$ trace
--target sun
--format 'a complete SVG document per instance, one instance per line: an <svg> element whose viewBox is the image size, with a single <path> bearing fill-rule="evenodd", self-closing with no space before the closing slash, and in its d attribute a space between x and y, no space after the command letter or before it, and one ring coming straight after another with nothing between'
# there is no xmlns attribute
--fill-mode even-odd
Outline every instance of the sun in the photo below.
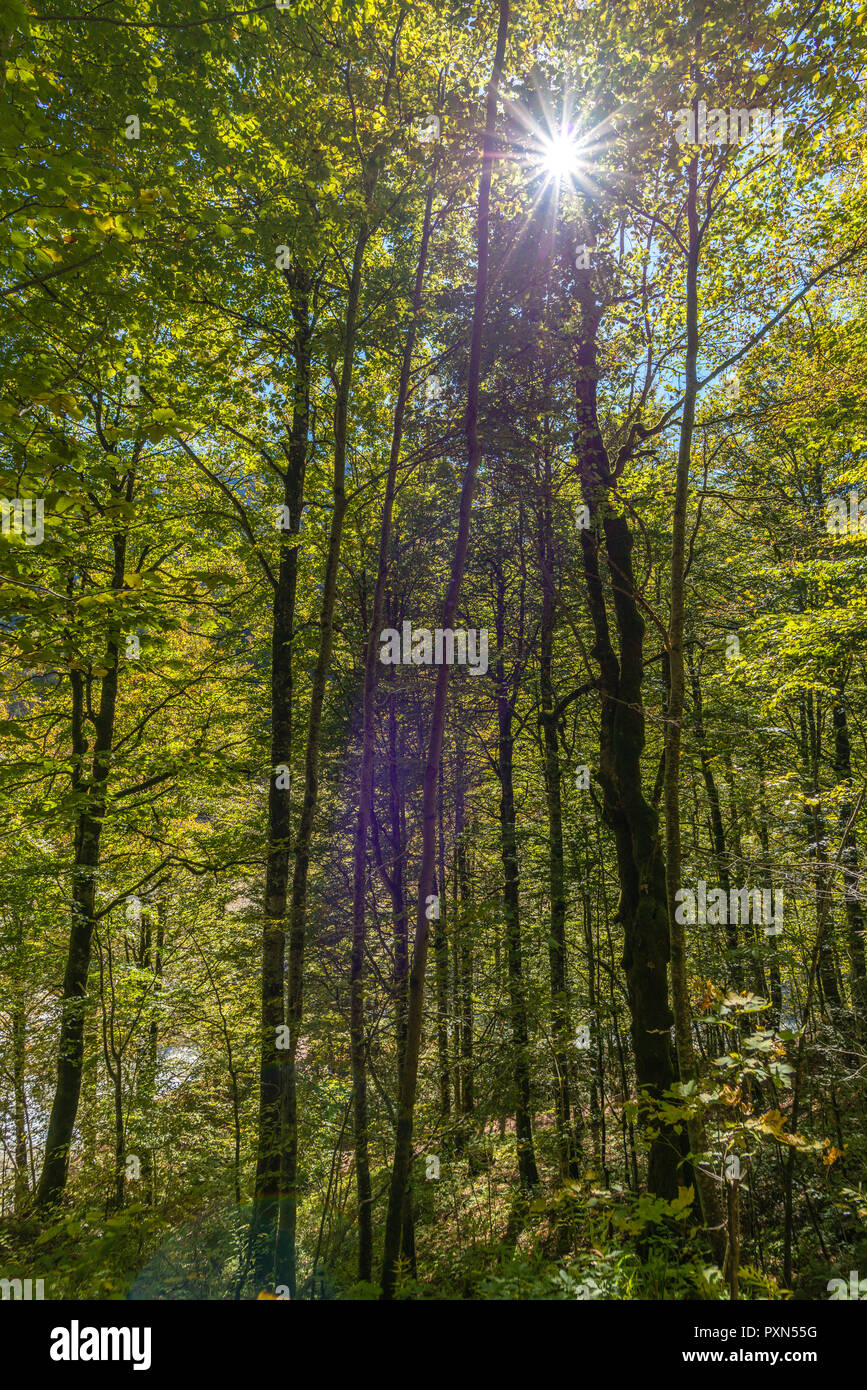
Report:
<svg viewBox="0 0 867 1390"><path fill-rule="evenodd" d="M572 178L578 173L581 162L579 155L579 144L570 132L560 131L543 142L541 166L551 179L559 183Z"/></svg>

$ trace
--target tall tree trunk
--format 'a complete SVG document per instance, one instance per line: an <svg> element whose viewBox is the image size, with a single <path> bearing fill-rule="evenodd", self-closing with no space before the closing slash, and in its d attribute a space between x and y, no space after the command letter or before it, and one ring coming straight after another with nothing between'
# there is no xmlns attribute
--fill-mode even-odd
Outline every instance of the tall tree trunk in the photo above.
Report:
<svg viewBox="0 0 867 1390"><path fill-rule="evenodd" d="M119 625L113 627L108 638L104 662L107 673L102 679L90 779L85 775L84 762L88 747L85 731L84 681L80 672L71 671L72 696L73 790L85 803L77 818L74 853L71 928L63 986L61 1025L57 1057L57 1083L49 1119L43 1167L37 1190L36 1205L44 1213L62 1199L68 1176L70 1149L78 1108L82 1076L84 1019L95 915L96 878L100 859L100 845L106 809L118 686ZM114 534L111 589L117 593L124 587L127 536ZM112 488L117 499L132 503L134 479L131 471Z"/></svg>
<svg viewBox="0 0 867 1390"><path fill-rule="evenodd" d="M156 933L152 936L152 926L148 932L143 967L152 971L154 976L151 1004L151 1015L147 1031L146 1052L138 1098L138 1107L142 1122L147 1132L147 1142L142 1145L141 1160L141 1175L143 1200L152 1206L155 1199L156 1162L152 1128L152 1114L155 1097L159 1035L158 1000L162 987L163 953L165 937L166 909L165 900L159 899L156 906Z"/></svg>
<svg viewBox="0 0 867 1390"><path fill-rule="evenodd" d="M507 974L512 1035L517 1153L520 1184L523 1189L529 1189L539 1183L532 1132L528 1025L524 990L520 925L520 884L516 837L513 768L514 741L513 737L514 693L506 679L503 653L505 641L505 586L503 576L499 573L497 583L497 601L496 612L498 656L496 671L498 734L497 770L501 786L500 809L500 838L504 880L504 913Z"/></svg>
<svg viewBox="0 0 867 1390"><path fill-rule="evenodd" d="M393 994L398 1085L405 1051L408 982L409 974L408 913L405 885L405 814L404 795L399 773L399 747L396 710L397 688L395 667L390 667L389 678L393 684L388 705L388 774L390 839L391 843L390 872L386 872L382 857L378 854L378 864L391 898L394 959Z"/></svg>
<svg viewBox="0 0 867 1390"><path fill-rule="evenodd" d="M712 841L718 881L728 903L731 884L730 865L726 844L719 792L713 772L712 761L707 747L700 676L696 665L690 662L690 677L692 689L694 730L709 804ZM726 929L727 946L730 953L730 979L736 990L741 991L743 983L743 971L737 956L738 944L737 925L729 922Z"/></svg>
<svg viewBox="0 0 867 1390"><path fill-rule="evenodd" d="M842 1006L833 941L832 877L829 871L827 829L820 784L821 748L821 718L813 693L809 691L806 696L801 696L800 720L807 788L805 800L805 821L808 843L812 849L814 860L815 910L817 923L827 914L827 920L819 955L818 980L820 995L833 1019L837 1021Z"/></svg>
<svg viewBox="0 0 867 1390"><path fill-rule="evenodd" d="M623 969L626 975L637 1083L648 1102L656 1102L675 1081L669 1034L672 1022L667 980L669 937L664 864L657 812L644 793L640 766L645 740L645 717L642 697L644 624L639 606L631 558L633 539L625 518L609 511L609 495L615 481L597 419L597 335L600 313L589 283L579 287L583 321L576 382L577 444L583 494L591 525L581 530L583 566L595 641L592 652L601 670L600 773L605 821L614 833L621 893L618 914L624 933ZM673 1200L677 1193L679 1150L675 1134L666 1127L658 1127L649 1154L647 1180L650 1192ZM599 559L605 544L619 644L619 659L612 642Z"/></svg>
<svg viewBox="0 0 867 1390"><path fill-rule="evenodd" d="M280 555L272 613L270 690L271 727L267 841L261 967L261 1047L259 1077L259 1116L257 1162L254 1191L254 1278L258 1284L278 1285L285 1252L278 1254L277 1237L283 1162L283 1133L286 1050L279 1047L284 1019L285 926L287 910L291 832L291 785L293 710L293 641L298 568L298 537L301 525L308 442L311 337L308 276L302 267L284 272L291 295L294 324L294 368L292 428L283 476Z"/></svg>
<svg viewBox="0 0 867 1390"><path fill-rule="evenodd" d="M671 978L678 1066L681 1083L687 1083L697 1075L688 988L685 927L677 920L676 895L681 886L680 764L685 695L684 626L687 499L697 391L697 364L699 347L698 278L700 247L697 186L698 155L689 162L686 206L688 233L686 264L686 336L685 389L678 452L671 551L670 614L667 642L669 685L665 727L665 760L664 771L667 899L671 949ZM716 1255L721 1254L723 1217L721 1203L711 1173L701 1165L709 1148L703 1122L698 1115L687 1123L689 1142L702 1213Z"/></svg>
<svg viewBox="0 0 867 1390"><path fill-rule="evenodd" d="M459 1137L463 1147L469 1142L472 1116L474 1112L473 1033L473 992L474 970L470 916L472 901L472 890L468 859L465 817L465 758L463 748L459 745L457 751L455 782L455 917L453 957L458 1007L453 1011L460 1020L459 1039L458 1080L456 1084L456 1105L462 1118Z"/></svg>
<svg viewBox="0 0 867 1390"><path fill-rule="evenodd" d="M577 1166L573 1155L569 1075L570 1061L570 1033L566 965L566 901L562 817L561 773L557 733L557 717L553 675L553 653L556 610L553 590L554 554L550 488L551 484L550 463L546 459L546 487L542 505L543 597L540 639L540 689L547 806L550 909L549 954L556 1124L561 1177L577 1176Z"/></svg>
<svg viewBox="0 0 867 1390"><path fill-rule="evenodd" d="M12 1042L14 1157L15 1168L13 1185L14 1209L16 1216L22 1215L29 1202L27 1114L26 1091L26 1004L24 962L25 956L24 924L22 915L15 913L13 996L11 1012Z"/></svg>
<svg viewBox="0 0 867 1390"><path fill-rule="evenodd" d="M283 1196L280 1205L280 1233L278 1241L278 1277L294 1297L297 1287L296 1259L298 1143L297 1082L297 1050L303 1010L303 972L306 937L307 892L312 838L319 791L319 770L323 706L333 644L333 622L342 534L346 510L345 474L349 399L352 381L363 262L370 233L366 222L358 233L354 252L346 312L342 370L335 403L334 432L333 508L322 596L319 647L313 678L305 755L304 791L296 838L289 930L287 1019L289 1030L289 1044L283 1064L285 1071L285 1118Z"/></svg>
<svg viewBox="0 0 867 1390"><path fill-rule="evenodd" d="M463 1025L462 1019L461 944L461 907L458 872L458 846L455 840L452 873L452 910L450 920L451 928L450 932L451 952L448 960L449 968L448 983L452 1021L450 1031L450 1078L455 1116L462 1116L461 1053ZM463 1152L464 1144L463 1125L459 1122L455 1128L455 1152L459 1155Z"/></svg>
<svg viewBox="0 0 867 1390"><path fill-rule="evenodd" d="M592 906L589 883L589 874L582 875L582 916L588 986L588 1001L591 1019L595 1021L591 1031L591 1047L588 1051L588 1061L591 1052L593 1057L590 1079L590 1130L593 1153L593 1167L604 1174L606 1169L605 1086L605 1076L602 1034L602 1020L596 980L596 954L594 946Z"/></svg>
<svg viewBox="0 0 867 1390"><path fill-rule="evenodd" d="M423 788L422 816L423 834L414 948L410 980L406 1056L399 1090L397 1132L385 1232L382 1277L382 1297L388 1301L393 1295L405 1193L410 1171L413 1122L423 1015L424 987L430 926L425 910L434 874L436 843L436 782L442 752L446 699L450 669L445 662L438 669ZM497 102L509 20L509 0L499 0L497 41L492 73L488 84L482 172L480 181L477 223L478 260L471 336L466 417L467 465L461 489L458 532L441 624L444 629L453 627L466 560L474 486L481 456L477 427L484 313L488 278L488 225Z"/></svg>
<svg viewBox="0 0 867 1390"><path fill-rule="evenodd" d="M758 833L762 854L762 866L759 878L759 886L764 890L773 892L773 881L771 867L769 840L769 813L767 805L764 761L760 750L758 756L759 800ZM779 1030L782 1007L782 995L778 943L778 935L772 934L766 938L768 943L766 953L770 989L771 1007L769 1014L769 1022L774 1030Z"/></svg>
<svg viewBox="0 0 867 1390"><path fill-rule="evenodd" d="M843 875L852 1002L857 1036L863 1041L867 1035L867 967L865 963L865 918L859 891L859 856L856 830L853 825L844 844L840 859ZM852 781L851 753L844 687L841 683L834 700L832 712L835 741L834 768L839 786L847 788L839 808L839 825L844 826L850 822L852 811L851 785Z"/></svg>
<svg viewBox="0 0 867 1390"><path fill-rule="evenodd" d="M378 561L370 624L365 649L359 799L355 831L353 879L353 928L350 979L350 1040L354 1095L355 1156L359 1221L359 1280L372 1281L373 1240L372 1221L372 1193L370 1177L364 1026L364 995L363 984L367 847L374 779L375 733L375 695L379 671L378 646L383 616L394 499L403 432L430 234L434 187L433 177L428 190L413 296L410 323L406 337L398 389L380 531ZM390 712L394 718L394 700Z"/></svg>
<svg viewBox="0 0 867 1390"><path fill-rule="evenodd" d="M448 979L449 975L448 946L446 927L446 905L445 852L443 814L443 772L441 763L438 792L438 876L439 916L435 923L434 936L437 1012L437 1043L439 1075L440 1110L443 1117L448 1117L451 1112L450 1077L448 1039Z"/></svg>
<svg viewBox="0 0 867 1390"><path fill-rule="evenodd" d="M123 1054L116 1047L114 1035L115 1006L113 966L109 940L108 947L108 975L111 992L111 1011L110 1016L106 1007L104 990L101 990L103 998L103 1016L102 1020L103 1052L107 1073L112 1085L114 1133L114 1190L112 1206L115 1211L120 1211L124 1205L126 1170L125 1164L126 1150L123 1098Z"/></svg>
<svg viewBox="0 0 867 1390"><path fill-rule="evenodd" d="M97 932L102 1045L106 1071L112 1086L114 1130L114 1192L107 1205L110 1210L119 1211L123 1208L125 1193L125 1130L123 1100L123 1049L117 1047L115 1036L116 995L110 931L110 924L106 932L106 962L103 961L102 946ZM107 998L105 964L107 964L107 981L110 994L110 1006Z"/></svg>

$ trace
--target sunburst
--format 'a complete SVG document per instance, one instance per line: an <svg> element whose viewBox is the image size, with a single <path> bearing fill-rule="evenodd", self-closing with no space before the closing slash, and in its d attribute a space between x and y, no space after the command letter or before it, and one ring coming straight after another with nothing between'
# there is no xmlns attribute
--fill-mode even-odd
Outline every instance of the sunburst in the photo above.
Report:
<svg viewBox="0 0 867 1390"><path fill-rule="evenodd" d="M559 117L547 108L547 103L543 99L541 115L533 115L525 106L516 103L509 108L512 119L523 129L524 135L520 143L523 153L523 161L533 181L539 178L540 186L537 200L546 198L549 191L568 190L598 197L601 191L593 178L594 169L598 168L603 149L612 133L607 121L594 131L583 128L583 122L573 113L568 95Z"/></svg>

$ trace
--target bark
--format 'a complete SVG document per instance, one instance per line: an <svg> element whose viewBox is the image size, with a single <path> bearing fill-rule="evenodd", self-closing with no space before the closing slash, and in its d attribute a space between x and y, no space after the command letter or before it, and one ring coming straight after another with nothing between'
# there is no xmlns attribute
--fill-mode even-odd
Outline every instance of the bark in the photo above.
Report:
<svg viewBox="0 0 867 1390"><path fill-rule="evenodd" d="M474 1087L474 1047L473 1038L474 1016L474 966L472 950L472 939L469 914L472 909L472 891L466 844L462 833L457 852L457 872L460 895L461 912L459 957L460 961L460 975L459 979L461 1028L460 1033L460 1112L466 1122L463 1127L464 1137L469 1138L470 1120L475 1110Z"/></svg>
<svg viewBox="0 0 867 1390"><path fill-rule="evenodd" d="M762 867L759 878L759 887L773 892L773 886L769 842L769 814L767 804L764 762L760 752L758 762L759 786L759 808L758 831L762 854ZM770 935L767 939L768 944L766 955L770 988L771 1008L769 1012L769 1021L772 1029L779 1030L782 1006L782 995L778 943L779 939L777 935Z"/></svg>
<svg viewBox="0 0 867 1390"><path fill-rule="evenodd" d="M409 328L405 342L395 412L379 542L378 562L371 617L364 655L364 683L362 709L362 738L358 807L355 830L353 877L353 928L350 980L350 1037L354 1098L355 1157L359 1220L359 1280L372 1281L373 1237L368 1131L367 1085L365 1058L363 969L364 965L367 846L374 781L375 735L375 697L379 671L379 636L382 626L393 510L408 395L431 227L434 186L433 178L428 188ZM394 699L390 716L394 719Z"/></svg>
<svg viewBox="0 0 867 1390"><path fill-rule="evenodd" d="M155 1150L152 1131L152 1112L155 1096L159 1034L158 1011L158 1001L162 983L166 912L164 900L159 900L156 909L156 928L155 939L148 930L146 951L142 964L145 969L152 970L154 978L151 1005L151 1016L147 1031L146 1054L139 1094L139 1110L148 1132L148 1142L142 1146L141 1163L141 1174L143 1198L147 1204L152 1205L155 1198Z"/></svg>
<svg viewBox="0 0 867 1390"><path fill-rule="evenodd" d="M827 915L828 921L823 934L818 966L818 980L820 995L832 1017L838 1018L842 1005L833 942L833 919L831 913L832 879L827 858L828 846L826 819L823 811L820 781L821 746L820 717L812 691L801 699L800 715L802 746L806 774L805 823L808 842L813 851L816 922Z"/></svg>
<svg viewBox="0 0 867 1390"><path fill-rule="evenodd" d="M14 1209L16 1216L22 1215L29 1203L27 1118L26 1091L26 1012L24 974L24 933L23 918L15 913L15 945L12 1014L12 1042L14 1157L15 1166L13 1187Z"/></svg>
<svg viewBox="0 0 867 1390"><path fill-rule="evenodd" d="M96 919L95 898L102 832L106 811L118 689L119 628L112 627L103 659L107 674L102 678L90 776L84 771L88 744L85 734L85 683L81 671L71 671L72 698L73 788L83 803L77 818L74 852L71 928L63 985L60 1037L58 1042L57 1083L50 1113L43 1167L36 1194L36 1207L44 1212L59 1204L67 1184L70 1149L76 1121L82 1079L84 1022L93 933ZM114 534L112 588L116 593L123 589L126 557L126 535ZM133 478L131 471L124 481L118 481L113 490L118 499L132 502Z"/></svg>
<svg viewBox="0 0 867 1390"><path fill-rule="evenodd" d="M608 510L608 497L615 480L598 424L596 405L597 355L596 336L601 313L588 284L579 288L583 319L576 398L580 474L591 525L581 531L584 575L595 640L591 653L599 664L601 701L599 778L602 786L604 819L614 834L621 892L618 913L624 936L623 968L626 976L637 1083L647 1102L656 1102L675 1080L669 1035L672 1021L667 982L669 940L664 861L657 812L643 792L641 770L645 736L645 718L642 697L644 623L638 601L631 559L633 539L625 519ZM673 1200L677 1193L679 1151L674 1133L662 1127L651 1142L647 1178L650 1192ZM600 566L601 554L607 559L619 645L619 658L613 646Z"/></svg>
<svg viewBox="0 0 867 1390"><path fill-rule="evenodd" d="M600 1172L606 1174L605 1078L600 1005L596 982L596 956L594 944L592 910L589 887L582 890L582 914L588 986L588 1001L591 1019L598 1021L591 1030L593 1060L590 1083L590 1130L593 1153L593 1166Z"/></svg>
<svg viewBox="0 0 867 1390"><path fill-rule="evenodd" d="M852 1002L857 1036L863 1040L867 1034L867 967L865 963L865 916L859 893L859 853L856 832L853 825L845 840L840 858L843 877ZM847 790L840 803L839 822L841 826L848 825L852 815L851 787L852 783L851 750L844 688L841 684L834 700L832 713L835 740L834 755L834 768L838 784Z"/></svg>
<svg viewBox="0 0 867 1390"><path fill-rule="evenodd" d="M455 787L455 915L453 957L457 1006L453 1012L460 1019L459 1038L458 1074L455 1087L455 1103L462 1120L459 1133L461 1146L468 1144L474 1105L473 1045L473 962L470 918L472 892L467 850L465 818L465 758L463 748L459 746L457 751Z"/></svg>
<svg viewBox="0 0 867 1390"><path fill-rule="evenodd" d="M388 1301L393 1295L405 1192L410 1172L413 1121L422 1026L425 974L429 937L425 906L434 877L437 775L442 752L446 699L450 669L445 663L438 668L423 788L422 813L423 834L414 948L410 977L406 1056L399 1090L397 1132L385 1232L382 1277L382 1297ZM453 627L466 560L474 486L482 454L478 436L478 410L484 312L488 278L488 223L497 101L509 19L509 0L499 0L497 43L492 73L488 84L482 172L480 181L477 224L478 261L471 336L466 417L467 465L461 490L457 539L444 606L441 627Z"/></svg>
<svg viewBox="0 0 867 1390"><path fill-rule="evenodd" d="M671 979L677 1058L681 1084L694 1080L697 1072L688 989L685 928L677 919L676 895L681 883L680 763L685 694L684 625L687 499L697 391L697 365L699 346L698 301L698 277L700 246L697 199L698 159L696 155L688 165L687 222L685 390L678 453L671 552L670 613L667 641L669 692L666 712L664 784L666 848L666 880L671 949ZM712 1175L701 1165L709 1147L702 1119L696 1115L687 1126L695 1178L703 1216L715 1253L721 1254L723 1218L719 1197Z"/></svg>
<svg viewBox="0 0 867 1390"><path fill-rule="evenodd" d="M387 724L388 748L388 774L390 837L389 867L387 868L382 851L380 831L374 809L371 802L371 826L373 833L373 847L377 868L391 898L394 964L392 989L395 1012L395 1031L398 1065L398 1078L402 1067L406 1035L407 992L409 971L408 918L405 890L404 864L406 843L405 804L398 771L399 754L396 709L396 672L393 666L388 669L392 687L389 697Z"/></svg>
<svg viewBox="0 0 867 1390"><path fill-rule="evenodd" d="M455 1116L462 1116L461 1053L463 1029L462 1003L461 956L461 908L458 872L458 845L455 841L452 874L451 952L449 963L450 1006L452 1019L450 1039L450 1074ZM464 1147L463 1123L458 1123L455 1128L455 1152L460 1156Z"/></svg>
<svg viewBox="0 0 867 1390"><path fill-rule="evenodd" d="M709 804L712 841L719 885L728 899L731 885L730 862L727 851L719 792L707 746L700 676L697 667L691 664L690 670L693 704L694 731ZM727 948L730 953L731 984L740 992L743 985L743 970L737 958L738 943L737 924L729 923L726 929Z"/></svg>
<svg viewBox="0 0 867 1390"><path fill-rule="evenodd" d="M437 1049L438 1055L440 1111L444 1118L451 1114L450 1080L448 1038L448 979L449 971L446 923L446 902L445 855L443 813L443 773L441 764L439 779L438 810L438 885L440 914L435 924L434 941L437 1006Z"/></svg>
<svg viewBox="0 0 867 1390"><path fill-rule="evenodd" d="M380 845L380 836L371 804L371 819L374 849L378 869L391 897L394 955L393 993L398 1089L406 1051L409 968L408 913L406 897L404 868L407 840L405 795L399 773L400 749L396 712L397 681L395 667L389 667L389 678L393 683L388 713L388 779L389 799L390 873L386 868ZM415 1250L412 1199L408 1185L402 1214L401 1252L411 1269L415 1271Z"/></svg>
<svg viewBox="0 0 867 1390"><path fill-rule="evenodd" d="M106 985L101 946L98 939L100 997L102 1009L102 1020L101 1024L103 1053L107 1073L112 1085L114 1134L114 1192L109 1207L115 1211L120 1211L124 1205L125 1187L125 1132L123 1102L123 1050L118 1048L115 1039L115 987L110 932L110 927L106 937L108 984L111 996L109 1009L106 996Z"/></svg>
<svg viewBox="0 0 867 1390"><path fill-rule="evenodd" d="M520 883L516 836L513 770L514 737L512 728L516 681L511 682L506 679L503 654L505 642L505 583L501 572L497 580L497 599L496 612L498 656L496 671L498 734L497 770L501 788L499 813L501 852L504 880L503 894L507 975L512 1035L516 1133L519 1179L522 1189L529 1189L539 1183L532 1132L528 1025L523 977L520 919Z"/></svg>
<svg viewBox="0 0 867 1390"><path fill-rule="evenodd" d="M307 896L312 839L319 792L319 772L323 708L333 643L333 625L342 534L346 510L345 474L349 399L352 381L363 262L370 232L364 223L356 240L347 302L342 370L335 405L334 434L333 505L319 623L319 646L313 678L305 753L304 790L296 838L289 927L287 1019L290 1039L284 1062L285 1088L285 1119L283 1193L280 1204L280 1234L278 1240L278 1282L287 1285L293 1298L297 1289L296 1250L298 1171L297 1051L303 1011L303 974L306 939Z"/></svg>
<svg viewBox="0 0 867 1390"><path fill-rule="evenodd" d="M571 1127L570 1070L570 1032L566 964L566 900L562 818L561 772L557 734L557 718L553 674L553 653L556 611L552 580L554 564L550 487L550 464L546 462L546 490L543 502L542 547L544 562L542 566L543 594L540 640L540 689L549 839L548 857L550 905L549 953L555 1103L560 1177L577 1176L577 1164L573 1151Z"/></svg>
<svg viewBox="0 0 867 1390"><path fill-rule="evenodd" d="M298 537L301 527L308 440L311 336L308 276L302 267L284 273L290 290L294 325L294 371L292 431L286 454L282 503L288 513L288 525L281 530L280 554L272 612L270 692L271 727L267 840L262 938L258 1146L254 1193L254 1276L258 1284L277 1285L279 1258L276 1247L283 1153L284 1050L277 1047L284 1015L285 926L287 911L291 831L291 788L288 773L277 773L277 768L291 769L294 685L292 652L298 567Z"/></svg>
<svg viewBox="0 0 867 1390"><path fill-rule="evenodd" d="M725 751L725 772L729 795L730 819L729 846L730 877L739 879L750 874L749 866L743 851L737 787L730 752ZM764 997L767 991L763 960L763 946L766 939L761 924L754 921L744 925L743 936L751 940L751 950L750 967L752 972L754 992ZM729 928L729 939L738 944L737 926L733 924ZM748 1020L743 1016L739 1021L739 1027L746 1027Z"/></svg>

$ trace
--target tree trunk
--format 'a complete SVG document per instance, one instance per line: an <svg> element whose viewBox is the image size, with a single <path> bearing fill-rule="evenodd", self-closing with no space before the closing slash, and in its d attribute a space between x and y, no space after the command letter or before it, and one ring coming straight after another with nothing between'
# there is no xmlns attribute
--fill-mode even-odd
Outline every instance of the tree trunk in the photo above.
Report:
<svg viewBox="0 0 867 1390"><path fill-rule="evenodd" d="M284 1022L285 925L287 910L291 829L291 769L293 713L293 643L298 566L298 537L301 525L308 441L311 329L309 314L309 283L303 268L285 273L291 294L294 325L294 368L292 429L283 477L283 506L279 562L272 614L270 689L271 727L267 842L262 939L258 1148L254 1192L254 1277L257 1283L274 1286L280 1282L277 1237L283 1157L284 1063L287 1051L278 1047Z"/></svg>
<svg viewBox="0 0 867 1390"><path fill-rule="evenodd" d="M442 751L449 666L443 663L438 669L423 788L422 817L423 831L415 939L410 980L406 1054L398 1100L398 1123L385 1232L382 1277L382 1297L388 1301L393 1295L405 1192L411 1165L412 1133L423 1015L424 985L429 937L426 903L434 876L436 816L436 782ZM483 324L488 278L488 226L494 138L498 95L509 19L509 0L499 0L498 32L492 73L488 84L482 172L480 181L477 226L478 259L471 338L466 416L467 465L461 489L457 540L441 624L444 629L453 627L466 560L474 485L481 457L477 428Z"/></svg>
<svg viewBox="0 0 867 1390"><path fill-rule="evenodd" d="M667 640L669 688L665 727L665 761L664 770L667 902L671 947L671 976L678 1068L682 1085L694 1079L697 1071L689 1003L685 928L677 919L676 896L681 884L680 764L685 694L684 625L687 498L697 390L697 365L699 346L698 303L698 273L700 246L697 199L698 155L688 165L687 222L685 390L678 453L671 552L670 617ZM701 1165L709 1147L703 1121L698 1115L688 1122L687 1128L701 1210L716 1255L721 1256L723 1216L719 1197L711 1174Z"/></svg>
<svg viewBox="0 0 867 1390"><path fill-rule="evenodd" d="M707 747L703 713L703 703L699 671L694 664L690 664L690 673L693 701L694 730L709 804L712 839L718 882L728 901L731 884L731 879L719 793ZM743 986L743 971L737 956L738 944L737 925L729 922L726 929L727 948L730 954L730 982L739 993Z"/></svg>
<svg viewBox="0 0 867 1390"><path fill-rule="evenodd" d="M762 868L760 876L760 888L773 892L773 886L769 842L769 815L766 797L766 787L764 762L760 751L758 757L759 799L758 833L762 852ZM779 1030L782 1007L782 995L778 943L778 937L775 933L766 938L768 944L766 953L770 989L771 1007L769 1014L769 1022L773 1030Z"/></svg>
<svg viewBox="0 0 867 1390"><path fill-rule="evenodd" d="M541 720L544 742L545 774L548 819L550 912L549 957L556 1121L560 1172L561 1177L577 1176L577 1166L572 1147L570 1087L570 1034L566 966L566 899L563 845L561 780L553 670L553 651L556 614L553 589L554 556L550 488L550 464L546 462L546 490L543 502L542 544L544 563L542 567L543 599L541 625L540 678Z"/></svg>
<svg viewBox="0 0 867 1390"><path fill-rule="evenodd" d="M15 913L15 942L12 1017L12 1052L14 1125L14 1175L13 1190L15 1215L22 1216L29 1202L27 1118L26 1094L26 1013L24 975L25 947L23 917Z"/></svg>
<svg viewBox="0 0 867 1390"><path fill-rule="evenodd" d="M859 892L859 856L856 830L853 825L846 839L840 859L843 876L852 1001L857 1036L863 1041L867 1035L867 967L865 963L865 918ZM839 823L842 827L849 823L852 815L852 799L849 789L852 783L851 755L844 687L842 683L834 700L832 713L835 739L834 768L838 783L847 789L839 808Z"/></svg>
<svg viewBox="0 0 867 1390"><path fill-rule="evenodd" d="M455 1086L456 1106L462 1118L459 1136L463 1148L469 1143L472 1117L474 1110L473 1039L473 989L474 971L470 918L472 891L467 852L465 817L465 759L463 747L457 748L455 787L455 920L453 936L453 966L455 974L457 1006L453 1012L460 1020L459 1036L458 1075Z"/></svg>
<svg viewBox="0 0 867 1390"><path fill-rule="evenodd" d="M580 530L584 573L595 638L592 654L600 665L601 716L600 727L600 776L605 820L614 833L621 893L618 914L624 933L623 969L626 975L637 1083L645 1098L652 1103L660 1099L676 1080L669 1036L672 1020L668 994L669 937L664 865L657 812L643 793L641 759L645 741L645 718L642 697L644 624L638 603L631 557L633 539L625 519L608 511L608 497L615 480L599 427L596 408L597 334L600 312L588 284L579 288L583 315L582 339L578 351L579 376L576 384L577 436L582 487L591 525ZM658 1126L649 1153L647 1180L650 1192L673 1200L677 1193L679 1148L672 1130ZM607 557L620 650L619 660L612 643L599 560L602 549Z"/></svg>
<svg viewBox="0 0 867 1390"><path fill-rule="evenodd" d="M443 813L443 772L441 763L439 778L438 797L438 876L439 918L435 921L434 938L437 1014L437 1044L439 1076L440 1110L443 1117L448 1117L451 1112L450 1080L448 1038L448 978L449 972L446 924L446 902L445 855Z"/></svg>
<svg viewBox="0 0 867 1390"><path fill-rule="evenodd" d="M828 846L826 820L822 808L820 780L821 751L820 716L811 690L801 697L800 719L807 787L805 802L805 821L808 843L812 849L815 863L814 874L816 923L827 914L827 924L823 934L818 966L818 980L820 995L832 1019L838 1021L842 1004L833 943L832 880L828 863Z"/></svg>
<svg viewBox="0 0 867 1390"><path fill-rule="evenodd" d="M166 909L164 900L159 899L156 908L156 932L154 940L148 932L147 949L143 964L144 968L153 971L154 980L151 1004L151 1018L147 1030L146 1054L138 1102L139 1112L147 1131L147 1142L142 1145L141 1162L141 1175L143 1199L148 1205L153 1205L155 1198L155 1149L152 1130L152 1112L155 1098L159 1032L157 1004L162 985Z"/></svg>
<svg viewBox="0 0 867 1390"><path fill-rule="evenodd" d="M36 1206L43 1212L58 1204L63 1195L68 1175L71 1142L76 1120L82 1079L84 1018L95 916L96 881L107 798L118 686L119 627L113 628L108 639L104 661L107 673L102 679L90 780L83 769L88 746L85 734L84 682L80 671L71 671L72 697L73 789L85 803L77 818L74 855L71 929L63 986L60 1036L58 1046L57 1083L49 1120L43 1168L36 1194ZM113 538L113 569L111 587L117 593L123 588L126 556L126 535L116 534ZM133 493L133 475L128 473L125 483L117 481L112 491L130 504Z"/></svg>
<svg viewBox="0 0 867 1390"><path fill-rule="evenodd" d="M412 304L411 318L405 342L396 404L380 532L378 562L370 625L365 650L359 799L355 831L353 881L353 928L350 979L350 1037L354 1098L355 1155L359 1222L359 1280L372 1281L373 1240L372 1221L372 1195L368 1147L367 1082L365 1056L363 971L364 963L367 846L374 781L375 733L375 695L379 672L378 645L383 616L394 499L417 328L431 225L434 183L432 178L428 190ZM394 718L394 700L390 703Z"/></svg>
<svg viewBox="0 0 867 1390"><path fill-rule="evenodd" d="M334 436L333 508L322 596L319 648L313 678L306 747L304 792L295 845L295 861L292 886L288 952L288 1007L289 1045L283 1065L285 1069L285 1139L283 1185L278 1246L278 1282L286 1284L294 1298L297 1288L296 1258L298 1141L297 1086L296 1058L303 1010L303 971L306 936L307 893L312 839L318 797L322 716L333 642L333 622L342 534L346 508L345 475L348 411L352 379L363 261L370 231L365 223L356 239L346 312L342 371L335 406Z"/></svg>
<svg viewBox="0 0 867 1390"><path fill-rule="evenodd" d="M520 925L520 884L516 837L513 773L513 736L514 692L509 690L504 668L505 620L505 589L503 577L498 575L496 612L498 656L496 671L498 738L497 769L501 787L500 808L500 838L504 880L503 893L507 974L512 1034L517 1153L520 1185L525 1190L537 1185L539 1181L532 1134L528 1023L524 990Z"/></svg>

